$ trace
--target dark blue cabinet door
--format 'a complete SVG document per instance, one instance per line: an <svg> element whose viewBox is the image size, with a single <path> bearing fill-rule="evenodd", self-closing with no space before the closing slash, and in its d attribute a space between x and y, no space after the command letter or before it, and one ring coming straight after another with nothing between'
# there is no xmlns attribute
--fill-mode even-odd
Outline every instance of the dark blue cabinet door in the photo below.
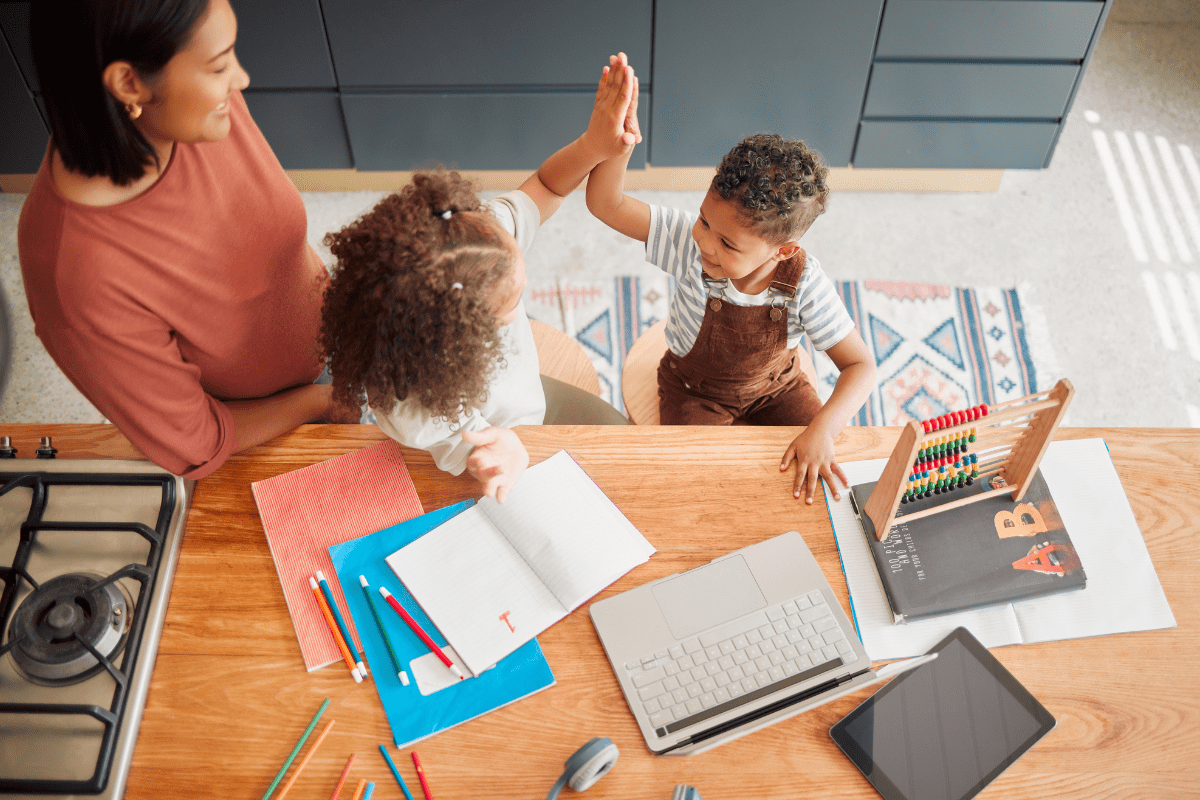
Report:
<svg viewBox="0 0 1200 800"><path fill-rule="evenodd" d="M883 0L748 0L736 3L725 0L658 0L656 6L652 120L654 131L648 158L652 166L715 166L730 147L749 134L765 131L802 139L822 153L831 167L849 164L864 97Z"/></svg>
<svg viewBox="0 0 1200 800"><path fill-rule="evenodd" d="M548 157L580 135L586 129L594 99L592 94L580 92L400 93L350 93L343 94L343 105L356 168L360 170L407 170L440 166L468 170L534 170ZM639 168L645 165L645 145L637 145L629 166ZM639 122L645 135L647 131L646 101L639 105Z"/></svg>
<svg viewBox="0 0 1200 800"><path fill-rule="evenodd" d="M252 88L334 88L336 84L325 33L319 0L231 0L238 19L237 55L242 65L250 75Z"/></svg>
<svg viewBox="0 0 1200 800"><path fill-rule="evenodd" d="M340 84L344 87L486 87L595 85L610 54L625 51L636 68L648 75L653 8L651 0L524 0L520 3L474 0L323 0L325 19Z"/></svg>
<svg viewBox="0 0 1200 800"><path fill-rule="evenodd" d="M0 149L0 174L24 174L37 172L49 138L48 132L14 58L6 43L0 39L0 107L3 118L3 145Z"/></svg>
<svg viewBox="0 0 1200 800"><path fill-rule="evenodd" d="M350 168L353 164L344 129L339 98L337 92L285 92L273 91L261 92L247 91L244 98L252 115L284 169L327 169Z"/></svg>

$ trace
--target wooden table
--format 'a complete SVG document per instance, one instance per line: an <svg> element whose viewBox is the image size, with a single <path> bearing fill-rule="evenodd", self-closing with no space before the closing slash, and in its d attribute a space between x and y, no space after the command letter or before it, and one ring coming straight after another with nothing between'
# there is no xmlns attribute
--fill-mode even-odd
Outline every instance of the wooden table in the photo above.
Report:
<svg viewBox="0 0 1200 800"><path fill-rule="evenodd" d="M327 799L349 753L358 754L346 800L359 776L377 782L376 799L401 797L376 748L391 736L372 684L354 685L339 665L306 674L248 484L374 443L383 435L368 426L306 426L234 458L198 485L126 797L259 798L313 713L327 696L333 699L325 717L338 723L288 797ZM1200 511L1200 430L1061 429L1058 438L1105 438L1179 625L1175 629L994 649L993 653L1056 715L1058 727L983 793L990 798L1195 797L1200 789L1200 692L1194 672L1200 650L1200 557L1195 538ZM758 798L874 798L873 789L827 737L828 728L870 692L865 690L693 758L654 758L645 748L583 607L539 637L558 686L428 740L418 747L437 800L480 798L542 799L570 754L591 736L610 736L623 753L613 771L587 792L587 798L667 799L676 783L696 785L706 800ZM519 429L535 463L565 446L660 552L600 596L707 562L726 551L793 529L801 531L844 605L846 590L824 504L807 507L790 498L791 477L779 474L778 461L793 432L786 429L605 428L548 427ZM9 426L18 448L31 453L39 434L51 432L62 457L129 457L133 451L111 426ZM478 494L473 481L441 474L423 453L405 452L419 495L428 511ZM900 429L848 429L837 441L843 461L886 456ZM419 798L412 760L392 749L395 760Z"/></svg>

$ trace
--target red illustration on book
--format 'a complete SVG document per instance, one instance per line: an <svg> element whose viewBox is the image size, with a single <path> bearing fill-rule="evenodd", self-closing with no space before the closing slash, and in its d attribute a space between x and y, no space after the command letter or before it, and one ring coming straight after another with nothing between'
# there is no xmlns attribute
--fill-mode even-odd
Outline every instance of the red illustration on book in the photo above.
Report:
<svg viewBox="0 0 1200 800"><path fill-rule="evenodd" d="M1014 569L1034 571L1061 577L1070 574L1081 567L1081 562L1073 546L1067 543L1047 542L1036 543L1026 556L1011 563Z"/></svg>
<svg viewBox="0 0 1200 800"><path fill-rule="evenodd" d="M507 611L499 616L499 619L504 621L509 628L511 632L515 632L515 628L509 620L508 618L511 612L512 611Z"/></svg>

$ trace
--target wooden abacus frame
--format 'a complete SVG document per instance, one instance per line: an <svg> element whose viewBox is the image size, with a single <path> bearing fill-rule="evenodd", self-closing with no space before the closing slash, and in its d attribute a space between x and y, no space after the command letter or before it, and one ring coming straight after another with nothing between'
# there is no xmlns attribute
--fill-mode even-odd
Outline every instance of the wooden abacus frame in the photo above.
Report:
<svg viewBox="0 0 1200 800"><path fill-rule="evenodd" d="M964 434L976 428L975 450L978 455L979 481L999 474L1006 485L905 515L904 521L912 521L1007 492L1015 503L1023 497L1074 394L1074 389L1068 380L1062 379L1049 391L1029 395L990 407L987 416L927 433L918 422L911 421L905 426L884 470L863 509L873 523L878 541L885 541L895 520L907 481L924 440L945 435Z"/></svg>

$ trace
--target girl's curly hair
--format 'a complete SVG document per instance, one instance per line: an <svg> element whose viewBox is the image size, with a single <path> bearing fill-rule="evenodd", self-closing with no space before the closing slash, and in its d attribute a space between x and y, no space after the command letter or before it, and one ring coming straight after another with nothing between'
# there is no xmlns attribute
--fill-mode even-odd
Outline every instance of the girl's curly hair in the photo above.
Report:
<svg viewBox="0 0 1200 800"><path fill-rule="evenodd" d="M799 238L826 208L829 191L826 181L828 170L819 154L800 140L786 140L776 134L755 134L744 139L723 158L709 188L722 198L739 200L738 211L761 236L773 243Z"/></svg>
<svg viewBox="0 0 1200 800"><path fill-rule="evenodd" d="M354 408L364 396L373 407L389 410L398 401L413 400L439 417L451 420L486 401L489 376L503 363L498 318L492 304L511 272L514 254L495 219L481 203L469 182L456 172L417 173L410 184L343 229L323 238L337 260L323 303L320 343L332 374L334 401Z"/></svg>

